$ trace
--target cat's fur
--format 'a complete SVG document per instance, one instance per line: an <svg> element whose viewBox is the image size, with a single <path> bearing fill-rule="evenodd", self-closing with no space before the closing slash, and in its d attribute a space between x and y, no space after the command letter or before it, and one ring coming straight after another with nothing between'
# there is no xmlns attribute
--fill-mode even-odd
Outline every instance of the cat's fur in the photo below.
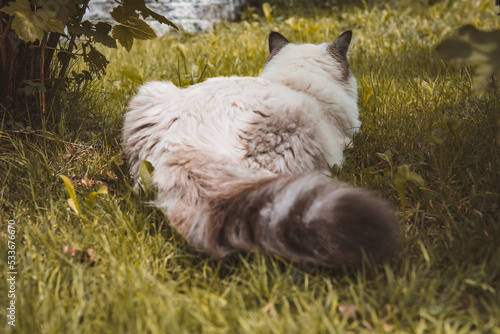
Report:
<svg viewBox="0 0 500 334"><path fill-rule="evenodd" d="M389 204L369 191L352 187L323 175L328 173L328 165L341 164L345 145L350 143L359 126L357 100L357 83L349 68L346 55L353 34L349 30L332 42L319 45L289 43L285 37L273 31L269 37L270 56L260 77L232 77L214 78L185 89L179 89L170 82L151 82L143 86L130 103L124 126L124 147L135 179L141 160L148 160L155 168L151 179L158 192L155 204L166 210L171 223L183 234L191 245L202 252L219 257L238 251L262 250L296 262L311 261L323 266L358 265L365 253L376 262L395 255L398 248L396 218Z"/></svg>

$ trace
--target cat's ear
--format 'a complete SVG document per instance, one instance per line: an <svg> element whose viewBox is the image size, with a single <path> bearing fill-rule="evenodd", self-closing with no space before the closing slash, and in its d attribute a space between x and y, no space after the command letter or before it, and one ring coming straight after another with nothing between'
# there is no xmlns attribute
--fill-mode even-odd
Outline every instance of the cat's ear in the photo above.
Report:
<svg viewBox="0 0 500 334"><path fill-rule="evenodd" d="M270 54L268 60L270 59L279 52L282 48L288 44L289 44L289 42L284 36L277 32L272 32L270 33L269 38L269 50Z"/></svg>
<svg viewBox="0 0 500 334"><path fill-rule="evenodd" d="M345 58L347 58L347 53L352 37L352 32L353 31L349 30L343 33L334 41L328 44L328 50L330 54L335 57L339 55L340 55Z"/></svg>

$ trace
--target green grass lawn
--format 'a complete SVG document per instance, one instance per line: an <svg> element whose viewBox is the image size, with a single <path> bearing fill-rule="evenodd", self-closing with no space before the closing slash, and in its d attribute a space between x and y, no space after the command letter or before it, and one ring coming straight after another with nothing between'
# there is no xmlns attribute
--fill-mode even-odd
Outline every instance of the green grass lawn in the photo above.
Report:
<svg viewBox="0 0 500 334"><path fill-rule="evenodd" d="M0 278L0 333L449 333L500 333L500 94L477 97L472 90L472 69L458 69L442 61L432 49L438 42L464 24L471 23L483 29L500 28L494 1L439 1L431 7L426 1L398 1L301 12L276 8L269 19L253 17L249 11L244 22L218 25L214 31L198 34L174 34L135 44L130 54L122 49L104 51L111 62L106 77L88 83L85 89L68 94L57 108L65 115L46 136L22 124L3 125L0 134ZM151 80L171 80L178 86L188 86L212 76L258 76L267 56L267 34L275 29L294 42L327 43L349 28L355 33L349 61L359 84L359 100L362 128L340 169L334 171L335 176L361 187L373 188L399 208L404 247L399 258L381 266L366 265L358 269L329 270L312 267L300 267L264 254L238 254L222 260L209 259L190 248L158 209L151 206L144 194L134 193L121 152L120 127L126 104L141 83ZM16 280L15 299L9 298L7 254L10 218L15 221ZM60 175L65 175L72 181L82 213L77 215ZM15 327L7 325L6 312L10 300L15 300ZM94 205L90 199L101 186L107 186L108 194L97 194Z"/></svg>

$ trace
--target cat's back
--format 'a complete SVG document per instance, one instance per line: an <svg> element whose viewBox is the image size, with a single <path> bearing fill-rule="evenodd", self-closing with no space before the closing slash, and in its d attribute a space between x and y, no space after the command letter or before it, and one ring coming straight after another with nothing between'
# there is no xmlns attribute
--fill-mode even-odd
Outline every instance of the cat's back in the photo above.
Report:
<svg viewBox="0 0 500 334"><path fill-rule="evenodd" d="M142 86L136 96L131 100L125 117L124 132L124 137L128 138L138 132L148 129L156 131L167 131L171 134L176 131L187 131L191 136L203 131L207 133L214 132L221 135L235 129L239 129L246 124L256 121L259 117L284 110L307 105L309 109L314 109L315 102L308 95L294 90L282 84L252 77L218 77L184 88L178 88L170 81L158 82L150 82Z"/></svg>
<svg viewBox="0 0 500 334"><path fill-rule="evenodd" d="M123 136L125 147L130 159L135 161L148 160L153 163L163 156L180 148L190 147L209 152L213 155L230 159L240 159L245 150L240 141L241 132L247 130L251 125L262 121L262 118L281 111L294 108L302 108L306 104L308 110L317 109L312 107L315 103L305 94L295 91L284 85L259 78L249 77L218 77L184 88L179 88L170 82L150 82L141 87L137 95L131 100L125 119Z"/></svg>
<svg viewBox="0 0 500 334"><path fill-rule="evenodd" d="M281 85L258 78L248 77L218 77L184 88L179 88L169 81L153 81L142 86L130 102L125 120L126 123L134 122L145 118L153 118L161 114L162 118L168 117L193 116L200 118L210 115L211 117L218 113L223 117L227 113L231 114L247 107L254 107L252 101L257 102L256 97L260 102L273 88L276 94Z"/></svg>

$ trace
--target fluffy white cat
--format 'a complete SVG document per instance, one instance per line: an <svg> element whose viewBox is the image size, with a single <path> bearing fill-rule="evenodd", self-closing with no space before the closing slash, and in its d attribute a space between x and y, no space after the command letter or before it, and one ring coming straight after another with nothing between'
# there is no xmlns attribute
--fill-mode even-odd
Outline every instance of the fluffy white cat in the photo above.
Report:
<svg viewBox="0 0 500 334"><path fill-rule="evenodd" d="M269 37L269 58L260 77L224 77L210 79L182 90L170 82L151 82L143 86L130 103L123 130L125 153L130 162L133 177L138 178L139 163L147 159L155 168L152 177L157 193L156 204L167 212L170 221L197 250L219 257L238 251L262 250L299 263L306 261L329 267L360 264L364 251L372 260L381 261L396 254L399 246L395 216L389 204L369 191L354 188L328 177L328 165L341 164L345 147L359 128L357 100L357 83L348 65L347 53L352 37L352 31L346 31L333 42L316 45L291 43L279 33L273 31Z"/></svg>

